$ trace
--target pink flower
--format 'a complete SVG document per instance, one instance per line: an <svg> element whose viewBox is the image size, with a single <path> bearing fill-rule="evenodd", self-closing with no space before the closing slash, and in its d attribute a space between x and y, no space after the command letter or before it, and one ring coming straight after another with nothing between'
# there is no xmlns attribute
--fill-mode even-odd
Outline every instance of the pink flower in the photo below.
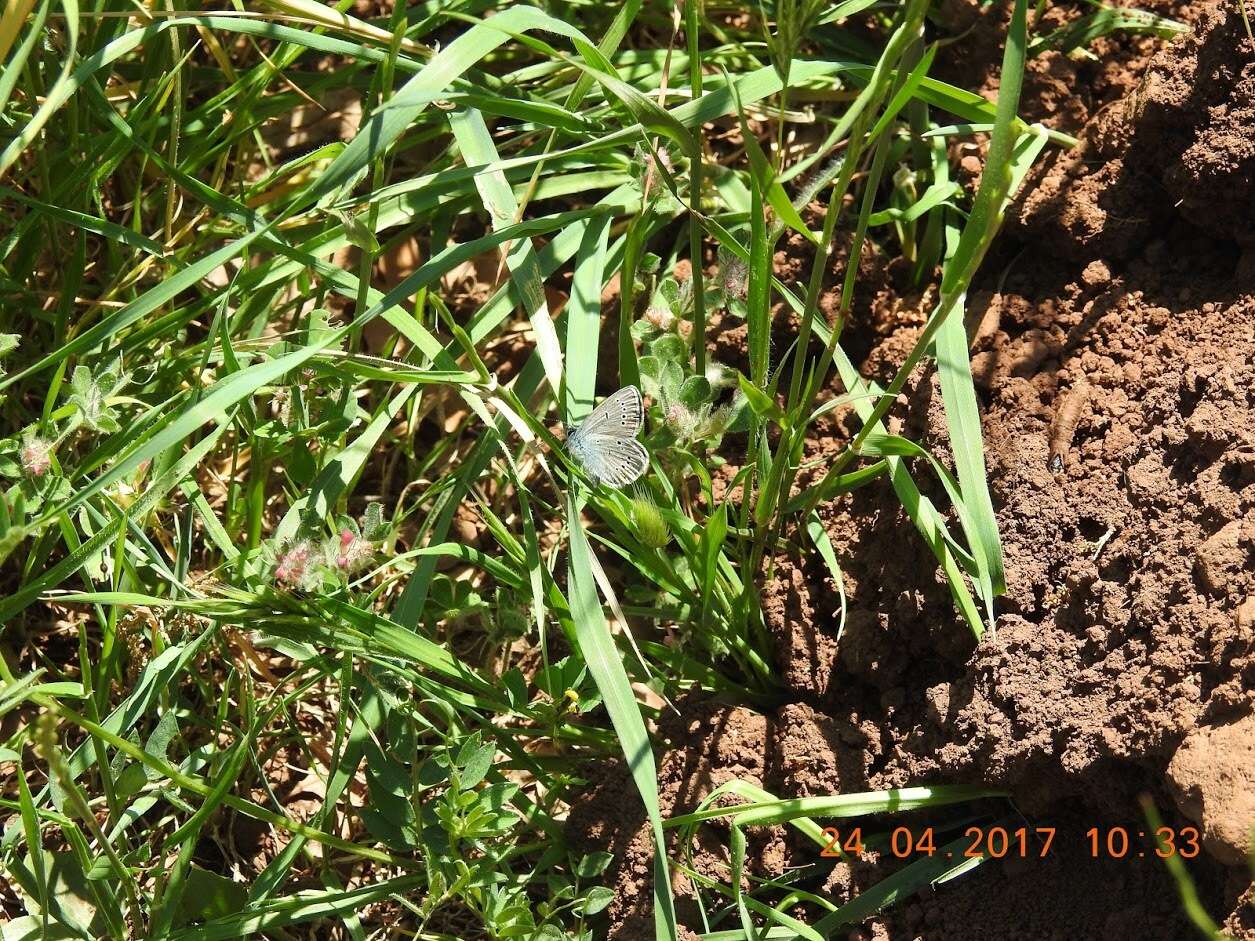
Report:
<svg viewBox="0 0 1255 941"><path fill-rule="evenodd" d="M26 439L20 451L20 460L23 470L28 474L34 477L40 477L50 469L51 463L52 445L44 439L32 436Z"/></svg>
<svg viewBox="0 0 1255 941"><path fill-rule="evenodd" d="M293 545L279 557L274 572L275 579L279 582L296 587L303 585L311 574L310 565L313 554L313 546L307 541L302 541Z"/></svg>

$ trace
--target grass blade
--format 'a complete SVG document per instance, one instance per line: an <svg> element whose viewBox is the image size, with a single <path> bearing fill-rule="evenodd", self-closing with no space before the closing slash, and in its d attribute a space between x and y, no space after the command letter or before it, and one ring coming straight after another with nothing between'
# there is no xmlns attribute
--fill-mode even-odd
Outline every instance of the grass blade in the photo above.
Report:
<svg viewBox="0 0 1255 941"><path fill-rule="evenodd" d="M578 499L573 492L567 495L567 522L570 535L569 585L571 609L581 654L600 691L616 732L630 772L645 805L653 833L655 851L653 876L656 937L675 941L677 935L662 820L658 801L657 778L651 743L629 680L599 601L592 574L591 551L584 533Z"/></svg>
<svg viewBox="0 0 1255 941"><path fill-rule="evenodd" d="M573 425L582 421L592 409L595 399L599 342L601 334L601 294L605 279L607 248L611 219L607 216L591 222L577 255L570 302L567 306L565 348L567 354L565 420Z"/></svg>

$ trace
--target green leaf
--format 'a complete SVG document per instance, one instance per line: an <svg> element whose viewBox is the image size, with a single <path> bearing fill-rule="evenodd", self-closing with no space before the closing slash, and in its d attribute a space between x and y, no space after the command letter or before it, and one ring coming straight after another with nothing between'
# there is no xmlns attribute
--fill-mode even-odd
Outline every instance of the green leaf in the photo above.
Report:
<svg viewBox="0 0 1255 941"><path fill-rule="evenodd" d="M739 386L751 410L761 419L770 419L782 425L785 420L785 414L775 400L760 389L743 375L738 374Z"/></svg>
<svg viewBox="0 0 1255 941"><path fill-rule="evenodd" d="M228 878L193 864L189 868L175 918L175 926L182 926L194 921L212 921L242 912L247 901L247 891L245 886Z"/></svg>
<svg viewBox="0 0 1255 941"><path fill-rule="evenodd" d="M668 276L661 281L658 286L658 292L674 316L680 317L687 313L685 299L676 280L672 277Z"/></svg>
<svg viewBox="0 0 1255 941"><path fill-rule="evenodd" d="M615 894L612 889L602 886L596 886L588 891L583 904L583 915L594 915L605 909L615 899Z"/></svg>
<svg viewBox="0 0 1255 941"><path fill-rule="evenodd" d="M673 404L678 400L684 376L684 371L680 363L675 361L664 361L660 381L660 391L663 405Z"/></svg>
<svg viewBox="0 0 1255 941"><path fill-rule="evenodd" d="M163 713L156 726L150 735L144 747L146 753L163 762L168 761L167 753L170 742L179 732L178 720L173 711L169 710ZM149 779L153 780L159 777L158 773L150 768L146 768Z"/></svg>
<svg viewBox="0 0 1255 941"><path fill-rule="evenodd" d="M973 554L981 562L981 578L988 582L984 594L988 600L1005 592L1006 587L1000 539L987 477L979 410L970 365L967 339L961 307L942 326L937 335L935 352L951 447L962 493L962 502L969 512L971 529L967 532ZM992 605L987 602L989 622L993 623Z"/></svg>
<svg viewBox="0 0 1255 941"><path fill-rule="evenodd" d="M105 929L103 916L75 853L67 851L50 852L37 847L46 880L49 918L55 923L71 927L82 936L97 937ZM28 913L36 917L41 913L33 886L34 866L38 864L28 855L21 862L10 865L8 874L14 879L23 895Z"/></svg>
<svg viewBox="0 0 1255 941"><path fill-rule="evenodd" d="M648 355L640 357L639 362L641 391L652 399L657 400L662 396L662 379L663 365L661 360L655 356Z"/></svg>
<svg viewBox="0 0 1255 941"><path fill-rule="evenodd" d="M30 579L18 590L0 601L0 624L7 623L48 589L55 587L78 571L90 558L118 534L127 523L127 517L120 513L112 523L102 528L87 541L38 576ZM226 426L219 426L195 444L168 470L150 484L130 508L130 512L141 519L212 450Z"/></svg>
<svg viewBox="0 0 1255 941"><path fill-rule="evenodd" d="M28 890L40 913L49 907L48 865L47 858L42 849L42 842L37 811L33 801L20 755L14 751L11 757L7 757L2 760L12 760L18 765L17 772L20 813L23 833L30 856L30 881Z"/></svg>
<svg viewBox="0 0 1255 941"><path fill-rule="evenodd" d="M954 552L955 543L948 530L947 524L930 499L922 495L907 466L899 457L889 457L886 461L891 482L904 510L940 563L956 606L977 638L983 633L984 628L980 613L973 600ZM881 400L884 394L878 384L864 381L839 345L834 348L834 361L854 408L863 422L867 437L879 437L885 434L870 402ZM923 451L923 457L932 457Z"/></svg>
<svg viewBox="0 0 1255 941"><path fill-rule="evenodd" d="M713 392L710 382L703 376L690 376L682 383L678 395L679 402L691 411L696 412L702 408L710 405L713 399Z"/></svg>
<svg viewBox="0 0 1255 941"><path fill-rule="evenodd" d="M353 441L331 455L311 485L309 491L293 502L275 530L272 538L279 542L295 538L303 518L310 520L320 520L329 512L369 460L373 450L391 425L396 414L413 396L418 389L412 386L401 389L383 405L369 423ZM374 540L380 537L376 529L374 535L363 534L368 539Z"/></svg>
<svg viewBox="0 0 1255 941"><path fill-rule="evenodd" d="M684 363L688 358L688 350L683 340L675 334L667 333L652 342L649 346L649 355L663 362Z"/></svg>
<svg viewBox="0 0 1255 941"><path fill-rule="evenodd" d="M492 742L479 742L477 735L463 744L456 761L461 771L459 783L462 790L469 790L481 782L487 775L492 766L496 753L496 745Z"/></svg>
<svg viewBox="0 0 1255 941"><path fill-rule="evenodd" d="M173 934L170 941L221 941L279 933L284 927L317 920L326 921L350 915L396 895L417 896L427 877L423 875L406 875L351 889L305 890L287 897L264 902L240 912L217 918L203 925L186 928Z"/></svg>
<svg viewBox="0 0 1255 941"><path fill-rule="evenodd" d="M148 767L138 763L129 763L117 777L114 786L119 799L128 800L140 792L149 779L148 774L152 772Z"/></svg>
<svg viewBox="0 0 1255 941"><path fill-rule="evenodd" d="M613 860L613 854L605 852L594 852L581 857L574 868L575 873L581 880L594 879L601 875L608 867Z"/></svg>
<svg viewBox="0 0 1255 941"><path fill-rule="evenodd" d="M247 737L239 740L232 746L216 776L210 792L205 795L201 805L191 817L166 838L166 847L176 847L189 837L195 838L204 824L233 789L250 755L252 742Z"/></svg>

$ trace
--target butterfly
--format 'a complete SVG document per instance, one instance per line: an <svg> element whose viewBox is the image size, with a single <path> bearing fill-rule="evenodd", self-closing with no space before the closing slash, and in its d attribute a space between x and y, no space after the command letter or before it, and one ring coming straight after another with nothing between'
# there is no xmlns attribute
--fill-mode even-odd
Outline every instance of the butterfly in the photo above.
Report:
<svg viewBox="0 0 1255 941"><path fill-rule="evenodd" d="M569 432L566 439L566 450L595 481L620 489L640 478L649 467L648 451L635 437L643 425L643 406L641 393L636 386L626 386L608 397L589 414L583 423Z"/></svg>

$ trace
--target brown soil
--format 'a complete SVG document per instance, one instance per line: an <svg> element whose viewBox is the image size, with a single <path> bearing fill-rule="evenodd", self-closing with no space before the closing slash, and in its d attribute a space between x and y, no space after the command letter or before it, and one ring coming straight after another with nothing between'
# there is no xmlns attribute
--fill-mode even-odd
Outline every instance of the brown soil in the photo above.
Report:
<svg viewBox="0 0 1255 941"><path fill-rule="evenodd" d="M1163 11L1192 24L1193 32L1170 44L1144 39L1106 39L1089 63L1048 55L1034 61L1023 112L1081 136L1077 150L1053 154L1031 177L968 305L990 474L1009 576L996 628L975 645L958 621L934 562L886 484L864 488L820 510L844 572L849 616L839 642L836 588L821 561L779 558L764 599L788 702L766 715L710 702L683 702L657 729L664 814L684 813L729 776L742 777L784 798L927 783L978 783L1006 788L1029 820L1058 826L1060 845L1048 858L995 862L897 907L849 937L919 939L1188 938L1175 885L1158 859L1091 859L1084 833L1092 826L1146 827L1136 797L1148 792L1175 827L1198 824L1206 852L1189 864L1205 905L1237 937L1255 939L1246 843L1255 816L1255 266L1255 52L1234 6L1198 3ZM591 847L610 846L622 859L611 919L618 937L646 936L650 851L638 800L621 768L609 767L570 817L571 839ZM868 375L890 376L915 338L927 307L895 286L893 266L863 258L872 285L856 300L850 347ZM955 28L975 27L948 57L951 80L995 89L997 54L999 15L952 3ZM936 377L920 370L897 425L949 462ZM749 854L760 876L815 862L815 852L782 830L753 834ZM892 870L885 861L833 873L824 889L835 903ZM727 834L712 826L693 864L711 877L727 879ZM854 421L838 412L811 446L812 456L840 450ZM688 885L677 882L683 924L700 929Z"/></svg>

